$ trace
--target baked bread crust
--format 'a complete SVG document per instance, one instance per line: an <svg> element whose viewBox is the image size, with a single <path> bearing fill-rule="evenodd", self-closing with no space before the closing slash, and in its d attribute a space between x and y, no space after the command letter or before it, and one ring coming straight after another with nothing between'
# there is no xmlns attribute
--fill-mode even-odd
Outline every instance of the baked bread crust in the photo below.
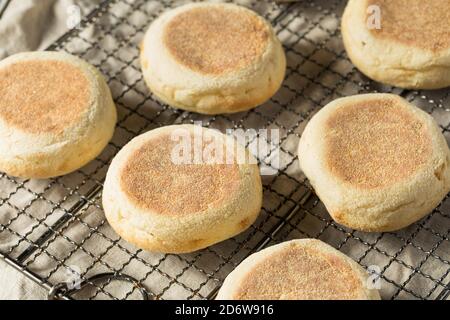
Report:
<svg viewBox="0 0 450 320"><path fill-rule="evenodd" d="M383 83L407 89L436 89L450 86L450 1L433 0L429 1L413 0L349 0L343 16L341 28L345 47L352 62L358 69L370 78ZM368 28L368 8L371 4L379 6L381 15L381 29Z"/></svg>
<svg viewBox="0 0 450 320"><path fill-rule="evenodd" d="M179 130L183 130L193 135L197 132L213 137L223 146L230 148L235 144L235 140L217 131L192 125L175 125L155 129L135 138L124 147L113 160L106 177L103 195L103 205L107 219L115 231L127 241L141 248L149 251L169 253L182 253L195 251L237 235L249 227L260 213L262 202L262 185L258 167L254 158L245 147L237 145L237 151L255 162L220 164L176 164L171 157L171 150L175 150L170 136Z"/></svg>
<svg viewBox="0 0 450 320"><path fill-rule="evenodd" d="M117 117L116 110L110 91L103 77L95 67L76 57L63 52L27 52L13 55L0 62L0 170L12 176L27 178L46 178L64 175L81 167L96 157L105 147L113 134Z"/></svg>
<svg viewBox="0 0 450 320"><path fill-rule="evenodd" d="M298 152L300 166L331 215L336 222L357 230L378 232L398 230L411 224L423 217L434 209L450 190L450 153L446 140L432 117L398 96L389 94L365 94L335 100L319 111L307 125L300 140Z"/></svg>
<svg viewBox="0 0 450 320"><path fill-rule="evenodd" d="M377 290L369 287L368 275L361 266L347 256L322 241L313 239L301 239L288 241L262 250L249 256L232 272L226 278L218 294L217 299L222 300L379 300L380 296Z"/></svg>
<svg viewBox="0 0 450 320"><path fill-rule="evenodd" d="M141 49L141 64L145 81L153 93L164 102L174 107L204 114L233 113L250 109L263 103L275 94L283 82L286 66L286 60L282 46L269 23L255 13L243 7L232 4L206 3L184 5L163 14L151 24L144 38Z"/></svg>

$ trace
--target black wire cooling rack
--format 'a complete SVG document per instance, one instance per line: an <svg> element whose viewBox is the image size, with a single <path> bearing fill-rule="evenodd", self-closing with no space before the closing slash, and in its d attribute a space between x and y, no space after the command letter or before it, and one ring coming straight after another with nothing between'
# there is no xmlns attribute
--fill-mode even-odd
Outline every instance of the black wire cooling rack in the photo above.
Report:
<svg viewBox="0 0 450 320"><path fill-rule="evenodd" d="M395 233L364 233L348 229L333 222L297 167L296 147L304 126L316 111L335 98L365 92L393 92L401 95L428 112L437 120L446 138L450 139L450 90L408 91L382 86L365 78L352 66L345 53L340 35L339 22L346 0L299 1L290 3L267 1L236 1L260 13L272 23L285 48L288 60L287 74L282 88L270 101L251 111L230 115L204 116L174 109L157 101L145 87L139 65L139 44L149 24L164 11L181 4L186 1L106 0L81 22L80 26L65 35L49 48L75 54L97 66L108 80L118 109L119 119L113 140L99 157L75 173L51 180L23 180L0 174L0 256L11 265L48 290L50 298L107 299L205 299L212 298L228 273L246 256L271 244L288 239L310 237L322 239L347 254L373 272L384 299L447 299L450 291L450 201L448 197L428 216L412 226ZM177 123L192 123L199 120L205 126L223 130L227 128L242 129L276 128L280 130L280 164L275 175L264 177L264 203L260 217L251 228L239 236L195 253L181 255L155 254L139 250L120 239L109 226L104 217L100 202L103 182L109 163L120 148L136 135L160 126ZM271 166L272 149L259 158L260 163ZM81 284L69 287L74 275L79 276Z"/></svg>

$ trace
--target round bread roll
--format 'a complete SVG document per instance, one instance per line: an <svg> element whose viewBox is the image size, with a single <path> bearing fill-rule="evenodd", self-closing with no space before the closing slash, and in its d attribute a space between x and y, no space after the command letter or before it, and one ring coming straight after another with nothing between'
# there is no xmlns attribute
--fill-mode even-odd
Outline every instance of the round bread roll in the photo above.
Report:
<svg viewBox="0 0 450 320"><path fill-rule="evenodd" d="M149 251L169 253L182 253L195 251L237 235L249 227L256 219L260 211L262 203L262 184L257 163L251 154L233 139L217 131L192 125L177 125L159 128L138 136L126 145L115 157L108 171L104 186L103 205L107 219L112 227L122 238L138 247Z"/></svg>
<svg viewBox="0 0 450 320"><path fill-rule="evenodd" d="M217 299L222 300L380 300L379 294L370 281L367 274L362 267L350 258L322 241L313 239L301 239L288 241L262 250L249 256L232 272L226 278L218 294Z"/></svg>
<svg viewBox="0 0 450 320"><path fill-rule="evenodd" d="M408 226L424 216L434 209L450 190L449 150L445 139L432 117L398 96L389 94L365 94L335 100L318 112L307 125L300 140L298 153L300 166L331 215L336 222L354 229L365 231L392 231Z"/></svg>
<svg viewBox="0 0 450 320"><path fill-rule="evenodd" d="M63 175L81 167L96 157L104 148L113 135L117 116L115 106L109 89L103 77L93 66L74 56L60 52L29 52L16 54L0 61L0 170L12 176L27 178L47 178Z"/></svg>
<svg viewBox="0 0 450 320"><path fill-rule="evenodd" d="M342 19L342 34L346 50L354 65L370 78L391 85L411 89L435 89L450 86L450 0L349 0Z"/></svg>
<svg viewBox="0 0 450 320"><path fill-rule="evenodd" d="M182 6L167 12L154 21L148 30L143 41L141 51L141 62L144 78L151 91L164 102L175 107L204 114L232 113L247 110L260 105L274 95L282 83L286 67L286 61L283 49L270 24L255 13L243 7L232 4L216 3L197 3Z"/></svg>

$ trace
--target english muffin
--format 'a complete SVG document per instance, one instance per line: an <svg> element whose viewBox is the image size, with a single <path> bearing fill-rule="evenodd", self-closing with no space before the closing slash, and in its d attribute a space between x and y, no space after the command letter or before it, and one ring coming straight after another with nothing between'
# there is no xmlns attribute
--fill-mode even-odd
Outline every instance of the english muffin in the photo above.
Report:
<svg viewBox="0 0 450 320"><path fill-rule="evenodd" d="M108 171L104 185L103 202L106 217L112 227L122 238L138 247L149 251L169 253L181 253L195 251L234 236L246 229L254 222L260 211L262 202L262 185L258 167L255 158L232 138L214 130L192 125L176 125L155 129L137 137L127 144L115 157Z"/></svg>
<svg viewBox="0 0 450 320"><path fill-rule="evenodd" d="M222 300L380 300L379 294L363 268L350 258L332 247L319 240L311 239L301 239L288 241L262 250L249 256L232 272L226 278L218 294L217 299Z"/></svg>
<svg viewBox="0 0 450 320"><path fill-rule="evenodd" d="M113 135L117 116L115 106L109 89L103 77L95 67L76 57L62 52L27 52L13 55L0 62L0 170L12 176L27 178L47 178L63 175L81 167L96 157L104 148Z"/></svg>
<svg viewBox="0 0 450 320"><path fill-rule="evenodd" d="M298 153L300 166L331 215L336 222L354 229L365 231L391 231L403 228L423 217L436 207L450 190L449 151L446 140L432 117L399 96L388 94L365 94L335 100L319 111L307 125L300 140Z"/></svg>
<svg viewBox="0 0 450 320"><path fill-rule="evenodd" d="M349 0L342 19L342 33L345 47L350 58L357 68L369 77L380 82L399 87L411 89L435 89L450 86L450 0Z"/></svg>
<svg viewBox="0 0 450 320"><path fill-rule="evenodd" d="M270 24L251 10L233 4L215 3L196 3L182 6L166 12L153 22L146 33L141 50L141 62L144 78L151 91L164 102L174 107L204 114L232 113L250 109L263 103L276 93L283 80L286 67L286 61L283 49Z"/></svg>

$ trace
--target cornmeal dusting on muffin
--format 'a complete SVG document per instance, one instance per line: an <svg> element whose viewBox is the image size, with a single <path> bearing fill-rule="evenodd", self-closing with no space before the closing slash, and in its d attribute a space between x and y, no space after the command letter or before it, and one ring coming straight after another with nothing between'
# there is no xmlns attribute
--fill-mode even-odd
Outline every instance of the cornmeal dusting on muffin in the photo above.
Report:
<svg viewBox="0 0 450 320"><path fill-rule="evenodd" d="M374 5L379 6L381 13L381 29L371 29L371 32L376 36L394 40L408 45L435 52L443 50L448 50L450 47L450 0L368 0L368 6Z"/></svg>
<svg viewBox="0 0 450 320"><path fill-rule="evenodd" d="M219 206L229 199L234 197L240 185L240 173L237 164L176 164L172 161L171 154L176 142L171 140L170 133L150 140L143 145L131 155L123 168L120 178L121 187L130 199L140 207L160 214L175 215L189 214L203 211L209 208Z"/></svg>
<svg viewBox="0 0 450 320"><path fill-rule="evenodd" d="M362 188L378 188L395 183L412 175L427 162L432 152L430 135L424 123L415 116L398 102L390 99L379 99L350 104L337 109L333 115L326 122L326 156L327 166L333 175L355 186Z"/></svg>
<svg viewBox="0 0 450 320"><path fill-rule="evenodd" d="M77 67L62 61L32 60L12 64L0 69L0 117L8 124L28 133L48 133L59 134L79 120L84 111L88 108L91 97L89 81L83 73Z"/></svg>
<svg viewBox="0 0 450 320"><path fill-rule="evenodd" d="M238 10L234 8L207 6L208 7L195 8L179 14L168 23L163 36L165 45L177 60L193 70L208 74L220 74L245 67L262 55L268 44L269 36L269 30L264 21L256 16L243 10Z"/></svg>
<svg viewBox="0 0 450 320"><path fill-rule="evenodd" d="M340 299L344 300L361 298L363 294L360 288L361 281L355 274L350 265L335 255L321 252L315 248L308 248L292 244L278 252L273 253L270 257L256 264L251 271L243 280L233 298L245 300L252 299L282 300L287 299L291 300L304 299L308 300L327 299L335 300Z"/></svg>

